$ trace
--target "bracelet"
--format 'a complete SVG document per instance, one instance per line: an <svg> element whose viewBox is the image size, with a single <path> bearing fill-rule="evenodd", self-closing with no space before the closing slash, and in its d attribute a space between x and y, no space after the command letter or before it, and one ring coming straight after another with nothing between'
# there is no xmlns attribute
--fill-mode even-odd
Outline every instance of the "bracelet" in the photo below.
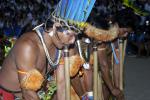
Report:
<svg viewBox="0 0 150 100"><path fill-rule="evenodd" d="M92 98L93 96L93 91L89 91L91 92L87 92L83 94L80 98L82 99L80 100L87 100L88 98Z"/></svg>

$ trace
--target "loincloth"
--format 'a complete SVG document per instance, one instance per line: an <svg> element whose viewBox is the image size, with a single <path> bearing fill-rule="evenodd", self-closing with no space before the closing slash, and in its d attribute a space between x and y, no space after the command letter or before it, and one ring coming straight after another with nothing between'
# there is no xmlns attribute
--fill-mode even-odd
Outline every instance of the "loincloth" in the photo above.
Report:
<svg viewBox="0 0 150 100"><path fill-rule="evenodd" d="M7 90L0 86L0 96L2 96L2 100L15 100L15 96L10 92L7 91ZM0 99L1 99L1 98L0 97Z"/></svg>

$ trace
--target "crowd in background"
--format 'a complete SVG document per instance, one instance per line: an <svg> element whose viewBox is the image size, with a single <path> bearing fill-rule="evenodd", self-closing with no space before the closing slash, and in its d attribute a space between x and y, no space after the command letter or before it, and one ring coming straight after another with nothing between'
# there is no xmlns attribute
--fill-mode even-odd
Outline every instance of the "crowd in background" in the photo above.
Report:
<svg viewBox="0 0 150 100"><path fill-rule="evenodd" d="M45 21L46 19L49 15L55 8L58 1L58 0L18 0L1 0L0 3L0 31L1 33L5 33L9 35L9 33L14 34L19 34L21 31L22 33L30 30L35 26ZM114 10L119 10L123 9L123 7L121 1L122 0L97 0L95 6L93 10L94 14L89 18L93 19L97 16L100 22L95 24L101 26L105 24L105 19L103 18L108 18L108 16L112 16L116 11ZM150 12L150 0L132 0L135 1L135 5L138 5L138 7ZM146 17L140 16L140 25L144 24L145 18Z"/></svg>
<svg viewBox="0 0 150 100"><path fill-rule="evenodd" d="M53 10L54 9L57 2L56 0L0 0L0 63L1 63L5 56L6 50L7 52L9 48L7 47L11 47L12 43L12 41L14 38L18 38L19 36L25 32L30 31L37 25L40 24L46 20L46 19ZM12 38L13 36L13 39L9 39Z"/></svg>
<svg viewBox="0 0 150 100"><path fill-rule="evenodd" d="M1 0L0 7L0 27L1 33L4 33L9 35L14 34L20 34L21 31L22 33L28 31L32 28L38 24L39 24L45 21L47 17L51 12L54 9L55 5L56 1L55 3L53 0Z"/></svg>
<svg viewBox="0 0 150 100"><path fill-rule="evenodd" d="M0 0L0 46L2 49L2 44L6 44L5 45L8 43L2 43L2 39L5 38L15 36L15 37L19 37L22 33L32 30L35 26L44 22L45 22L46 19L51 13L55 8L57 3L60 0ZM97 0L95 6L92 11L92 12L88 21L97 26L97 27L106 28L107 28L109 19L110 18L115 15L118 11L121 11L126 8L122 5L122 1L120 0ZM145 31L146 33L144 24L145 25L150 23L146 21L150 19L150 17L148 16L144 16L136 15L138 16L136 22L137 22L134 27L136 31L136 33L139 28L135 28L136 27L141 27L142 35ZM150 13L150 0L133 0L135 4L136 5L140 8ZM135 34L131 34L130 39L130 40L134 40L135 39L131 38ZM126 12L131 16L128 10L124 11ZM126 19L130 19L130 17L126 17ZM120 23L124 23L124 20L120 20L123 21ZM124 17L127 14L123 14ZM122 16L121 15L119 19L121 19ZM0 52L2 52L2 51L0 48ZM118 19L118 17L115 18ZM129 24L134 24L132 23L131 23ZM143 25L144 27L144 28L142 27Z"/></svg>

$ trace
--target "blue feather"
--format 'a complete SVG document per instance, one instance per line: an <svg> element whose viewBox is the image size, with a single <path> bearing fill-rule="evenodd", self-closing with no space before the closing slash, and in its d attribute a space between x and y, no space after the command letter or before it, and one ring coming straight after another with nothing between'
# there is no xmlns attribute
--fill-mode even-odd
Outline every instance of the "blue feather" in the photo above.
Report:
<svg viewBox="0 0 150 100"><path fill-rule="evenodd" d="M85 16L83 20L85 22L89 16L89 14L90 14L92 9L94 5L96 0L90 0L89 6L88 6L86 15Z"/></svg>
<svg viewBox="0 0 150 100"><path fill-rule="evenodd" d="M96 0L61 0L58 5L56 9L56 15L66 20L73 20L78 22L82 22L86 21L93 7Z"/></svg>
<svg viewBox="0 0 150 100"><path fill-rule="evenodd" d="M73 0L68 0L68 2L66 10L65 19L67 19L68 18L73 5Z"/></svg>
<svg viewBox="0 0 150 100"><path fill-rule="evenodd" d="M81 1L80 4L79 8L78 9L78 13L77 11L76 15L74 19L75 21L79 21L80 16L83 10L82 10L84 3L85 0L79 0Z"/></svg>
<svg viewBox="0 0 150 100"><path fill-rule="evenodd" d="M61 6L61 10L60 8L61 12L60 15L63 19L65 15L67 2L69 0L62 0L61 3L62 1Z"/></svg>
<svg viewBox="0 0 150 100"><path fill-rule="evenodd" d="M60 1L57 6L56 9L56 16L60 16L61 6L62 2Z"/></svg>
<svg viewBox="0 0 150 100"><path fill-rule="evenodd" d="M114 57L116 64L119 64L119 61L116 55L114 48L114 44L112 42L111 45Z"/></svg>
<svg viewBox="0 0 150 100"><path fill-rule="evenodd" d="M83 21L85 14L85 9L87 8L88 4L88 0L84 0L84 2L83 6L81 10L81 15L79 15L79 17L78 21L81 22Z"/></svg>
<svg viewBox="0 0 150 100"><path fill-rule="evenodd" d="M80 0L74 0L72 8L69 16L68 19L73 20L73 19L77 12L77 8L81 5L78 4L80 4Z"/></svg>

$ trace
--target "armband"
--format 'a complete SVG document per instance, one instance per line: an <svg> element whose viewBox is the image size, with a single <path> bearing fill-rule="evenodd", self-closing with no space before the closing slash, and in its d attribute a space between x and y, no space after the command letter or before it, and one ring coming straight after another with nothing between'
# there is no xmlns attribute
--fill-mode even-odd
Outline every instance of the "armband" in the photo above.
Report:
<svg viewBox="0 0 150 100"><path fill-rule="evenodd" d="M74 55L76 56L72 56L69 58L70 62L69 61L70 65L70 77L72 77L76 75L80 68L84 63L84 60L82 59L81 58L79 55Z"/></svg>
<svg viewBox="0 0 150 100"><path fill-rule="evenodd" d="M35 69L33 69L27 72L23 72L19 71L17 72L22 73L25 75L23 79L21 81L21 86L24 90L25 89L36 91L41 88L41 86L44 80L44 78L41 73L37 70Z"/></svg>
<svg viewBox="0 0 150 100"><path fill-rule="evenodd" d="M84 60L82 59L81 58L79 55L76 55L69 57L69 61L70 71L70 77L71 77L75 76L78 72L80 68L84 63ZM60 62L59 63L59 64L63 64L64 65L65 64L64 59L65 58L61 58Z"/></svg>

